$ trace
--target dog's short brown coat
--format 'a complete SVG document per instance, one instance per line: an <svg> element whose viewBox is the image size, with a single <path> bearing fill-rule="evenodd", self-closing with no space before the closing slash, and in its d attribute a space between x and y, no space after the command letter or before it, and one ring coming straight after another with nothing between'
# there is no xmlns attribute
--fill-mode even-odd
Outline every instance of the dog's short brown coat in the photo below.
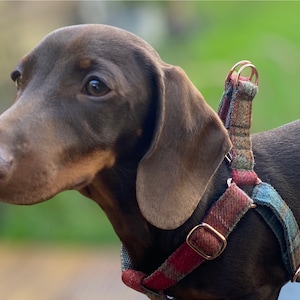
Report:
<svg viewBox="0 0 300 300"><path fill-rule="evenodd" d="M108 216L118 236L129 252L135 269L149 273L161 264L176 247L183 242L188 232L201 220L211 203L220 197L226 188L226 180L232 175L223 158L231 146L227 133L219 119L181 69L164 63L149 45L137 37L125 31L104 25L81 25L60 29L50 34L31 52L23 58L11 76L19 88L15 104L0 116L0 197L2 201L18 204L34 204L48 199L63 190L76 189L99 204ZM173 287L167 292L178 300L221 299L277 299L281 287L289 279L282 262L279 245L273 234L255 210L251 210L242 220L229 238L227 247L221 257L204 264ZM253 135L253 149L256 163L255 170L261 179L272 184L293 210L296 219L300 221L300 122L296 121L268 132Z"/></svg>

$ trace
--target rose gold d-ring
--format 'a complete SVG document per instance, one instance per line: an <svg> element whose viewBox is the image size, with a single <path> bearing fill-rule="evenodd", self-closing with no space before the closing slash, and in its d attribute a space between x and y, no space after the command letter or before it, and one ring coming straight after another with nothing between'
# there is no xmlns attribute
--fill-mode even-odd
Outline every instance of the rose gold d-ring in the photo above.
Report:
<svg viewBox="0 0 300 300"><path fill-rule="evenodd" d="M251 73L249 77L247 77L247 80L251 81L255 78L254 84L257 86L258 84L258 72L256 68L250 61L246 60L242 60L234 65L230 70L226 78L226 82L229 82L233 73L235 72L237 73L236 77L234 81L234 84L237 85L240 78L242 72L247 68L251 68Z"/></svg>
<svg viewBox="0 0 300 300"><path fill-rule="evenodd" d="M230 79L230 78L234 71L240 67L241 67L247 64L251 64L251 62L247 60L243 60L241 61L240 61L233 66L230 70L228 74L227 73L226 81L227 83Z"/></svg>
<svg viewBox="0 0 300 300"><path fill-rule="evenodd" d="M246 64L242 65L238 72L237 71L237 76L236 76L234 84L237 85L239 81L241 74L246 68L251 68L251 73L249 77L247 77L247 80L252 81L255 76L255 80L254 83L257 87L258 83L258 72L256 68L253 64L249 63Z"/></svg>

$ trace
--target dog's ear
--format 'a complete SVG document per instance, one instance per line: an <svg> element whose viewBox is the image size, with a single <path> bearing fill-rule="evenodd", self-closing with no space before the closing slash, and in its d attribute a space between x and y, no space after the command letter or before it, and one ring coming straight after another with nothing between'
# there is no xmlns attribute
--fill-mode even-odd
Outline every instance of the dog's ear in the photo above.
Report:
<svg viewBox="0 0 300 300"><path fill-rule="evenodd" d="M142 214L153 225L162 229L174 229L183 224L193 213L205 191L212 177L218 168L224 157L231 147L231 143L226 130L215 112L208 106L203 97L180 68L171 66L165 68L158 80L158 111L157 122L153 140L150 148L139 164L137 178L137 199Z"/></svg>

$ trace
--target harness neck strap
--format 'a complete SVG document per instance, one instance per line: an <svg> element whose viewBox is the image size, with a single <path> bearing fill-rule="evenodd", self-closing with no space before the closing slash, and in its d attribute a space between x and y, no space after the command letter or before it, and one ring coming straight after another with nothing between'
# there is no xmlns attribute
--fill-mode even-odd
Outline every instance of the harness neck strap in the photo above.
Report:
<svg viewBox="0 0 300 300"><path fill-rule="evenodd" d="M220 256L225 249L227 244L227 238L240 220L249 209L253 207L253 202L247 194L245 193L234 183L229 182L229 186L225 192L215 204L210 209L201 223L193 228L186 237L186 241L173 252L161 266L148 276L141 272L132 270L130 260L127 251L123 248L121 254L121 258L123 267L122 278L123 282L130 287L138 291L146 294L152 299L168 299L168 297L164 292L198 267L200 265L206 261L212 260Z"/></svg>

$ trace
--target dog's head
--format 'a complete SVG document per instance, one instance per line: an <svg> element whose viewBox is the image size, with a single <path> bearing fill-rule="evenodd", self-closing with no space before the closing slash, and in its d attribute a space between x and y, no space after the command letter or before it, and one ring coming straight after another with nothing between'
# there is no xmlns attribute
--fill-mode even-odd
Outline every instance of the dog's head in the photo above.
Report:
<svg viewBox="0 0 300 300"><path fill-rule="evenodd" d="M136 187L137 199L141 212L149 222L160 228L169 229L179 226L192 214L212 177L231 145L226 132L219 119L181 69L164 63L153 49L144 41L132 34L116 28L103 25L82 25L63 28L51 33L31 52L23 58L11 76L17 86L16 102L0 118L0 199L9 203L24 204L32 204L46 200L63 190L83 188L95 180L95 176L104 169L111 168L121 159L138 159Z"/></svg>

